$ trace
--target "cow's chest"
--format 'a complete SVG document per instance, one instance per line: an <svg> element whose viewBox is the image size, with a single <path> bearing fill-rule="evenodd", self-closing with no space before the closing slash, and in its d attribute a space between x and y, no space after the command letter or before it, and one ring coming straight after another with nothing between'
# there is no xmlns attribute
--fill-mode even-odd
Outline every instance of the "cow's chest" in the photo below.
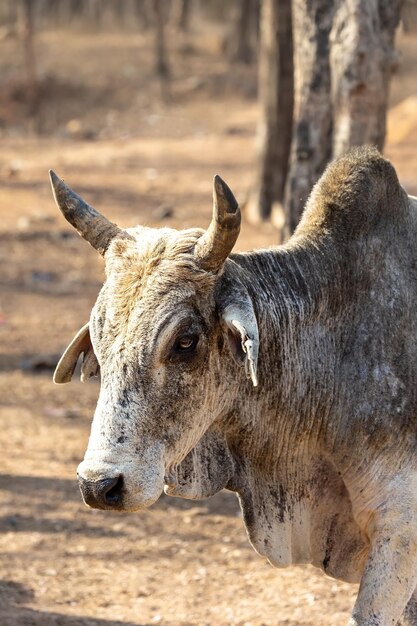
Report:
<svg viewBox="0 0 417 626"><path fill-rule="evenodd" d="M278 480L267 479L254 470L248 473L246 487L239 494L245 523L251 543L257 552L265 557L275 566L282 567L294 564L310 563L321 569L332 577L351 582L359 582L368 550L368 545L352 515L350 499L343 483L337 474L325 463L314 464L300 482L300 475L286 478L285 483Z"/></svg>

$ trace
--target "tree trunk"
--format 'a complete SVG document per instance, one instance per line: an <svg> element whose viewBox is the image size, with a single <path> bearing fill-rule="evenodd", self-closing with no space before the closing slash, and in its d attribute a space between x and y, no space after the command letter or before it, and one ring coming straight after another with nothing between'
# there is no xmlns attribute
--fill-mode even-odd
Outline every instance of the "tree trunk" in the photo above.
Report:
<svg viewBox="0 0 417 626"><path fill-rule="evenodd" d="M333 139L333 158L343 154L349 147L366 144L376 145L381 151L384 145L386 117L390 79L395 62L394 37L400 18L402 0L346 0L341 2L336 12L331 37L331 51L330 58L332 78L332 95L334 124Z"/></svg>
<svg viewBox="0 0 417 626"><path fill-rule="evenodd" d="M233 45L234 49L233 55L233 60L240 63L248 64L251 62L253 55L251 43L251 30L252 20L255 16L254 11L254 4L253 0L242 0L238 3L237 10L235 32Z"/></svg>
<svg viewBox="0 0 417 626"><path fill-rule="evenodd" d="M321 174L331 155L332 114L330 92L329 39L334 8L334 0L293 0L293 32L294 36L295 96L293 133L289 173L285 195L285 223L282 235L284 240L289 237L297 225L304 206L312 187Z"/></svg>
<svg viewBox="0 0 417 626"><path fill-rule="evenodd" d="M251 221L267 220L271 214L273 203L282 203L288 164L288 158L290 149L293 107L293 67L291 0L264 0L261 7L260 51L259 64L259 97L261 109L257 134L258 148L258 167L256 183L249 202L248 211Z"/></svg>
<svg viewBox="0 0 417 626"><path fill-rule="evenodd" d="M155 19L155 71L159 77L168 79L169 75L169 67L167 58L165 36L165 25L164 4L164 0L153 0L153 7Z"/></svg>
<svg viewBox="0 0 417 626"><path fill-rule="evenodd" d="M160 81L162 98L167 101L169 97L169 83L170 71L168 61L166 47L165 27L166 19L165 21L164 0L153 0L153 8L155 20L155 71Z"/></svg>
<svg viewBox="0 0 417 626"><path fill-rule="evenodd" d="M150 13L150 9L148 0L134 0L134 4L135 10L140 22L141 26L143 30L147 30L151 27Z"/></svg>
<svg viewBox="0 0 417 626"><path fill-rule="evenodd" d="M308 3L303 0L293 0L294 37L295 47L295 106L292 151L284 208L286 219L283 237L288 238L296 228L303 208L313 186L320 176L328 160L338 157L354 145L373 144L382 150L385 137L385 125L390 77L395 62L394 43L395 32L399 21L403 0L313 0Z"/></svg>
<svg viewBox="0 0 417 626"><path fill-rule="evenodd" d="M191 9L191 0L176 0L173 13L174 13L173 21L174 27L177 31L184 33L189 30L190 17Z"/></svg>
<svg viewBox="0 0 417 626"><path fill-rule="evenodd" d="M10 0L2 6L0 10L1 12L1 20L2 24L12 31L16 30L16 26L18 17L18 13L16 3Z"/></svg>
<svg viewBox="0 0 417 626"><path fill-rule="evenodd" d="M22 0L22 32L27 84L27 95L32 115L37 108L38 96L38 85L37 74L36 55L34 41L34 0Z"/></svg>
<svg viewBox="0 0 417 626"><path fill-rule="evenodd" d="M402 14L402 22L403 28L405 33L411 33L415 34L417 31L417 0L405 0L403 5Z"/></svg>

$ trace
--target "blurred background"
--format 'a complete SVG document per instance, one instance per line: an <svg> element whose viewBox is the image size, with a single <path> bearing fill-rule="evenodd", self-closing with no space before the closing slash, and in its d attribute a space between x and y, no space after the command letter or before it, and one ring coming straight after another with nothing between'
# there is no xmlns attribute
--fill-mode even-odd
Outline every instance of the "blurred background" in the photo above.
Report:
<svg viewBox="0 0 417 626"><path fill-rule="evenodd" d="M150 511L122 516L85 509L75 482L75 470L83 455L98 391L98 382L53 386L52 373L61 352L87 318L103 279L102 260L61 217L53 201L47 176L50 167L91 204L122 226L205 227L210 221L212 176L218 172L230 184L244 211L238 250L284 242L294 229L307 196L328 161L355 144L373 142L392 160L408 193L417 194L417 1L358 0L359 12L350 15L345 0L61 0L0 0L0 449L0 626L228 625L253 626L312 624L334 625L346 622L357 589L331 580L308 567L276 571L257 557L248 544L235 495L224 493L199 504L163 497Z"/></svg>

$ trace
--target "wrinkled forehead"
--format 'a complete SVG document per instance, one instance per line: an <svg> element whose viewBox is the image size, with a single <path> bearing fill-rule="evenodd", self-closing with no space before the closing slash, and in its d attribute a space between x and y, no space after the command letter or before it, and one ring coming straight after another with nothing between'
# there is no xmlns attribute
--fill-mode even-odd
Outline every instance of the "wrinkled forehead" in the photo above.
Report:
<svg viewBox="0 0 417 626"><path fill-rule="evenodd" d="M169 228L164 228L158 229L138 226L138 227L127 229L127 233L132 236L128 238L116 238L111 242L105 255L106 273L108 276L115 272L123 271L126 272L133 264L137 269L144 268L153 258L161 258L165 256L167 251L178 245L182 241L188 244L189 251L192 250L199 235L199 231L193 232L194 236L192 240L188 234L191 231L179 231Z"/></svg>
<svg viewBox="0 0 417 626"><path fill-rule="evenodd" d="M200 230L177 231L170 229L137 228L129 231L134 236L134 240L121 240L113 242L106 254L106 272L107 278L93 311L93 326L106 324L112 328L114 333L126 332L140 324L142 328L153 324L156 320L169 315L170 311L180 313L181 308L192 309L198 306L200 300L206 300L213 287L214 280L212 275L202 270L195 261L193 251L195 244L201 233Z"/></svg>

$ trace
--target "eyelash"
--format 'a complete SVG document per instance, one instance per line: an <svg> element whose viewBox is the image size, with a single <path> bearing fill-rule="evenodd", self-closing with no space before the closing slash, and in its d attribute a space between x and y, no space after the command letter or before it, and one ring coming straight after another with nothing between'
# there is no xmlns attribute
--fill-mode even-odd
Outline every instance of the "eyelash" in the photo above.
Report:
<svg viewBox="0 0 417 626"><path fill-rule="evenodd" d="M178 338L175 342L173 348L173 354L179 356L192 355L197 347L199 339L199 335L185 335ZM181 341L191 341L190 345L185 347L181 347Z"/></svg>

